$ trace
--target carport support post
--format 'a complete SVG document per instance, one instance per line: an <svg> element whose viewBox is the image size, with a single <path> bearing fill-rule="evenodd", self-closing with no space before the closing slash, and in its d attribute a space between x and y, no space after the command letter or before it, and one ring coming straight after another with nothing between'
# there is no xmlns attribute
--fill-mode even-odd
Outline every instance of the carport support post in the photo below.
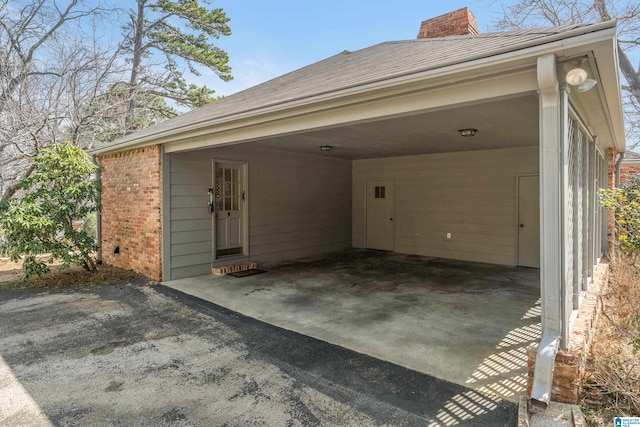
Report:
<svg viewBox="0 0 640 427"><path fill-rule="evenodd" d="M161 145L161 204L161 233L162 237L161 248L161 272L163 281L167 281L171 280L171 243L170 239L171 233L171 220L170 215L171 211L170 207L171 191L170 173L171 169L171 155L164 152L164 145Z"/></svg>
<svg viewBox="0 0 640 427"><path fill-rule="evenodd" d="M567 115L566 102L562 103L556 70L556 59L554 54L537 57L537 76L539 91L540 115L539 119L540 147L540 215L541 263L540 278L541 288L542 336L537 352L531 396L533 404L546 408L550 400L553 376L554 361L562 338L563 343L568 343L568 326L563 308L565 285L564 269L565 259L564 249L566 229L564 204L568 170L568 154L563 134L565 130L564 123Z"/></svg>

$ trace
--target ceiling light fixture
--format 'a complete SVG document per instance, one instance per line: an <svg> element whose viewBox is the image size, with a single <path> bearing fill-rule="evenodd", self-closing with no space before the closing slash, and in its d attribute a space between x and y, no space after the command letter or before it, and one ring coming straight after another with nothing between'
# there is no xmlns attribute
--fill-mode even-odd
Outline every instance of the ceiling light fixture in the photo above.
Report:
<svg viewBox="0 0 640 427"><path fill-rule="evenodd" d="M458 130L461 136L466 137L468 137L475 136L478 131L477 129L473 128L470 128L466 129L462 129Z"/></svg>
<svg viewBox="0 0 640 427"><path fill-rule="evenodd" d="M320 147L321 151L326 151L324 152L332 151L333 147L334 146L328 145L324 145Z"/></svg>

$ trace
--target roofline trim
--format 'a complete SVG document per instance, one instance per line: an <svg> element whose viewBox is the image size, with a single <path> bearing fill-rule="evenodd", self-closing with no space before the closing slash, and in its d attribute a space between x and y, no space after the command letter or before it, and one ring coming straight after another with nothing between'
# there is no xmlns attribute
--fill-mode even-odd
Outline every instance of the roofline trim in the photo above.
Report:
<svg viewBox="0 0 640 427"><path fill-rule="evenodd" d="M346 100L345 105L354 97L381 91L418 84L427 79L435 79L454 74L462 75L483 68L530 59L533 65L538 56L560 50L567 50L591 43L615 38L616 30L615 20L577 28L563 33L555 34L492 52L490 56L482 55L468 59L463 62L454 62L414 73L395 76L341 89L263 106L258 108L211 119L206 119L176 128L149 134L136 138L135 134L123 142L91 150L89 154L100 155L155 144L165 144L168 137L174 137L205 128L232 122L240 122L261 116L265 117L291 109L316 105L332 101Z"/></svg>

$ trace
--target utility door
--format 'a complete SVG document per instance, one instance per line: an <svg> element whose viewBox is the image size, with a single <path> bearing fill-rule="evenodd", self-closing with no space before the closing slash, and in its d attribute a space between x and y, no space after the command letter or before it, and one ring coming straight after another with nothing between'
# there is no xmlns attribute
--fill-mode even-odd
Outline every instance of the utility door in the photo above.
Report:
<svg viewBox="0 0 640 427"><path fill-rule="evenodd" d="M245 165L240 163L226 163L213 161L213 193L214 239L214 259L229 255L244 253L244 223L246 204L245 175L244 171Z"/></svg>
<svg viewBox="0 0 640 427"><path fill-rule="evenodd" d="M539 176L518 176L518 266L540 268L540 233Z"/></svg>
<svg viewBox="0 0 640 427"><path fill-rule="evenodd" d="M395 238L394 215L395 208L394 199L394 181L390 180L367 180L366 185L366 248L391 251L395 250Z"/></svg>

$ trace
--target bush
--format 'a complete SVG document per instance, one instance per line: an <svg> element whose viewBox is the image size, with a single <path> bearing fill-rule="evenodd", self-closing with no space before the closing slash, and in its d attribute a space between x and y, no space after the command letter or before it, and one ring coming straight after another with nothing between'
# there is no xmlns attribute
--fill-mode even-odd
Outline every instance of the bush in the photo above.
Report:
<svg viewBox="0 0 640 427"><path fill-rule="evenodd" d="M6 252L4 248L5 246L5 239L4 235L5 235L4 231L1 226L0 229L0 257L4 257L6 256Z"/></svg>
<svg viewBox="0 0 640 427"><path fill-rule="evenodd" d="M607 292L598 300L602 308L590 354L590 367L583 382L581 397L581 404L590 425L609 425L613 418L619 416L636 417L640 416L640 334L640 272L634 265L630 257L617 253L612 259Z"/></svg>
<svg viewBox="0 0 640 427"><path fill-rule="evenodd" d="M617 188L600 191L600 201L603 206L614 214L615 220L615 231L617 238L617 244L623 254L630 256L635 256L640 253L640 178L635 177L621 188Z"/></svg>
<svg viewBox="0 0 640 427"><path fill-rule="evenodd" d="M96 214L97 213L93 212L85 216L81 229L89 236L97 240L98 236L97 235L97 219Z"/></svg>
<svg viewBox="0 0 640 427"><path fill-rule="evenodd" d="M38 254L51 253L51 260L56 259L62 261L61 268L67 268L73 264L81 266L88 271L97 270L91 255L97 250L95 237L84 230L74 230L73 225L74 220L84 218L99 208L99 184L94 178L98 170L87 154L70 142L64 142L42 150L34 159L34 173L21 181L22 197L10 201L0 208L0 225L5 231L5 249L12 260L24 259L23 267L26 278L51 271L43 260L37 258Z"/></svg>
<svg viewBox="0 0 640 427"><path fill-rule="evenodd" d="M633 417L640 417L640 267L637 263L637 258L640 253L640 178L635 177L621 188L600 191L600 203L614 215L616 239L610 252L610 274L606 293L600 296L601 312L590 354L590 368L582 384L581 405L590 424L595 425L610 424L613 418L622 416Z"/></svg>

